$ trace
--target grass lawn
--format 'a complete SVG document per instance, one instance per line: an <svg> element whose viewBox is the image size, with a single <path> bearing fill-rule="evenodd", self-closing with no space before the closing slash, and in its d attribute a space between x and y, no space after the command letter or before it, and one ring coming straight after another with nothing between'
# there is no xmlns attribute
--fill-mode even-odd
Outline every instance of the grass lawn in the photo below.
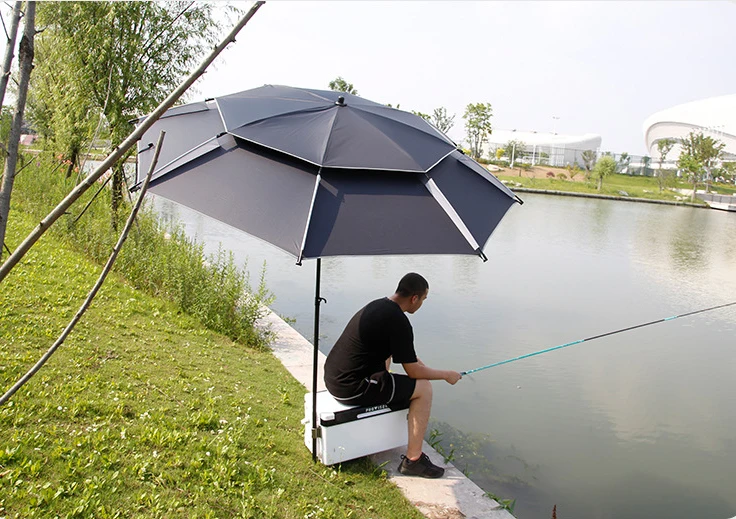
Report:
<svg viewBox="0 0 736 519"><path fill-rule="evenodd" d="M267 350L248 349L204 328L196 319L177 312L174 304L137 292L115 275L110 276L80 324L48 363L0 411L0 517L14 518L53 517L146 517L219 518L244 517L325 518L421 518L418 512L386 478L384 472L364 459L330 468L314 463L302 440L303 395L306 391ZM3 393L47 351L79 307L101 269L47 234L0 285L0 381ZM12 250L38 221L17 211L12 212L7 241Z"/></svg>
<svg viewBox="0 0 736 519"><path fill-rule="evenodd" d="M553 178L532 178L519 174L507 175L505 171L497 175L499 179L505 181L513 188L515 182L525 188L616 196L622 196L621 191L626 192L630 198L640 198L654 200L679 201L690 202L690 197L666 188L660 193L656 178L650 177L615 174L604 180L601 190L597 191L597 181L575 181ZM736 186L725 184L713 184L712 191L722 194L731 194L736 193ZM678 179L674 187L681 189L692 189L692 185ZM696 198L694 204L705 205L702 201Z"/></svg>

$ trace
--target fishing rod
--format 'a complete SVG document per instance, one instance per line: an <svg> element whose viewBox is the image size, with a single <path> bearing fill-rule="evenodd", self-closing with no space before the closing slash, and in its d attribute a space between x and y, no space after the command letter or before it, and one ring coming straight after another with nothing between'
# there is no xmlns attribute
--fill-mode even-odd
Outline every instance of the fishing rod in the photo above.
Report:
<svg viewBox="0 0 736 519"><path fill-rule="evenodd" d="M736 305L736 301L733 302L669 317L613 331L567 343L531 353L487 365L466 371L462 371L460 375L464 376L494 367L531 357L552 351L568 347L574 345L627 331L636 329L663 322L674 320L678 318L685 317L730 306Z"/></svg>

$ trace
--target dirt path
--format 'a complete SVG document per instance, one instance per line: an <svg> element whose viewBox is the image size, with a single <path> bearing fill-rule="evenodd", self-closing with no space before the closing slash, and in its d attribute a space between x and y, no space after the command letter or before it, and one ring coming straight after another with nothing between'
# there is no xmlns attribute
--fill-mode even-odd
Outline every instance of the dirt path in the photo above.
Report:
<svg viewBox="0 0 736 519"><path fill-rule="evenodd" d="M547 166L534 166L527 170L519 167L509 168L504 168L491 165L485 166L495 175L510 176L508 177L517 176L529 178L563 178L559 175L564 175L564 180L569 180L570 173L567 169L563 168ZM578 182L584 181L584 172L582 170L573 177L573 181Z"/></svg>

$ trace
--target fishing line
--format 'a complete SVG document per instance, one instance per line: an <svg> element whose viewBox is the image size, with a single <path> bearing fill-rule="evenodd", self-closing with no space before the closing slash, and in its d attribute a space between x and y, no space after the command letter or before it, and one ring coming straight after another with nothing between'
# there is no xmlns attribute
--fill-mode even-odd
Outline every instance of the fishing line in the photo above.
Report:
<svg viewBox="0 0 736 519"><path fill-rule="evenodd" d="M461 375L464 376L487 369L538 355L596 339L636 329L663 322L674 320L678 318L685 317L730 306L736 305L736 301L733 302L669 317L613 331L567 343L502 361L480 367L466 371L461 372Z"/></svg>

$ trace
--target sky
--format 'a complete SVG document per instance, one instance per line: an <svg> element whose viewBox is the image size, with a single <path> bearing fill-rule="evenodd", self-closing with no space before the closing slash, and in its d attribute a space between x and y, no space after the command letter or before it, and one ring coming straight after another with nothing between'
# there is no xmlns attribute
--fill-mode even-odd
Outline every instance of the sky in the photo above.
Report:
<svg viewBox="0 0 736 519"><path fill-rule="evenodd" d="M591 133L602 135L602 150L646 154L641 123L652 113L684 102L736 92L736 68L732 67L736 38L736 2L685 1L623 2L608 1L568 2L536 1L500 2L431 1L379 2L345 1L297 2L276 0L265 3L189 95L192 101L270 84L326 89L330 81L340 75L355 86L361 97L427 113L444 106L456 119L448 135L459 143L465 136L463 113L469 103L489 102L493 108L492 126L498 129L578 134ZM232 2L245 10L251 2ZM233 24L221 23L223 35Z"/></svg>
<svg viewBox="0 0 736 519"><path fill-rule="evenodd" d="M736 40L736 2L631 1L551 2L532 1L510 2L415 1L397 2L305 2L271 1L262 6L231 47L197 86L205 98L270 84L326 89L331 80L342 75L365 98L427 113L440 106L457 115L449 136L459 142L464 136L462 115L468 103L489 102L493 108L492 125L497 128L573 134L594 133L602 136L602 149L619 153L646 154L641 123L652 113L681 103L714 96L736 93L736 69L732 66Z"/></svg>

